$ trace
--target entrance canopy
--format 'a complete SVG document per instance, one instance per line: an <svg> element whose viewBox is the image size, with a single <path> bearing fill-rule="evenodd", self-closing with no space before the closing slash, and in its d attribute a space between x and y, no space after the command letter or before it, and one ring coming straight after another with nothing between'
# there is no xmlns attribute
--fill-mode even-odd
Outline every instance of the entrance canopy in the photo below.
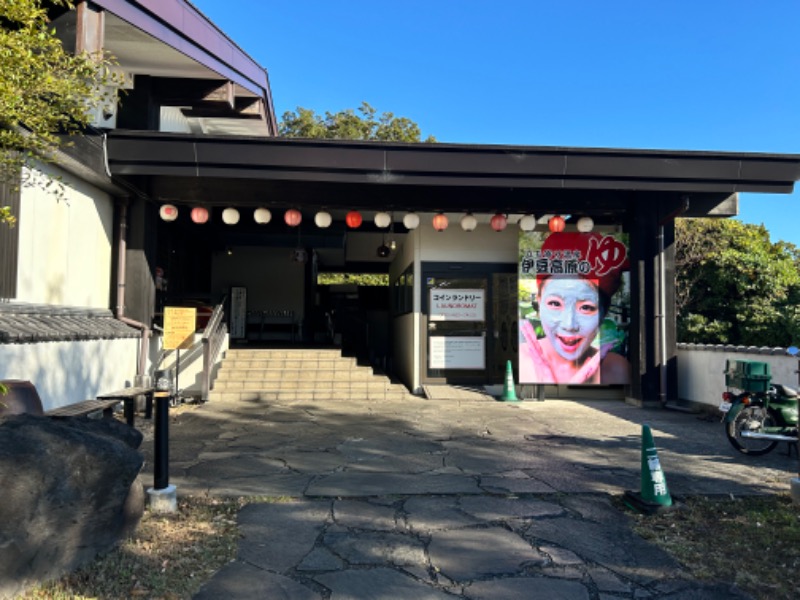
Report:
<svg viewBox="0 0 800 600"><path fill-rule="evenodd" d="M800 156L767 154L431 144L216 137L118 130L108 133L108 163L112 174L136 184L147 178L146 193L155 201L210 206L325 207L329 209L368 209L394 211L463 211L515 214L519 213L588 215L598 224L624 222L626 213L658 197L689 200L682 215L688 217L737 215L737 192L790 193L800 176Z"/></svg>
<svg viewBox="0 0 800 600"><path fill-rule="evenodd" d="M672 398L677 387L673 270L675 217L736 216L739 192L790 193L800 176L800 155L400 143L227 137L115 130L108 134L105 157L114 180L123 182L149 204L212 208L211 224L201 231L183 215L183 227L170 227L163 237L169 247L155 259L172 264L172 277L187 277L184 289L213 273L205 288L217 292L246 279L249 297L261 292L264 309L272 309L278 289L262 282L261 272L277 272L270 260L272 248L312 248L314 259L303 273L308 285L298 284L294 311L313 316L317 301L312 270L356 271L367 258L394 278L393 292L414 292L395 300L392 335L396 348L386 351L412 390L443 368L426 360L441 323L428 321L427 286L449 276L454 289L482 290L478 295L488 308L478 331L464 335L480 341L465 372L491 380L515 353L516 313L505 306L518 304L514 284L518 255L517 236L511 229L496 237L487 226L473 233L459 230L440 236L430 216L438 212L463 215L469 212L485 222L496 213L508 215L511 226L523 215L534 214L543 228L552 214L567 217L567 225L589 216L594 227L629 235L630 313L624 316L631 362L630 396L637 399ZM404 235L403 217L407 211L423 213L427 226L409 235L415 243L409 247L398 241L395 260L375 254L387 242L368 214L356 233L345 228L345 213L352 210L391 212L393 234ZM283 226L283 210L299 209L308 228ZM356 237L375 235L362 257L349 254ZM276 215L266 228L255 223L255 208L269 208ZM140 280L127 288L147 290L149 261L140 260ZM241 216L235 228L222 224L224 208L236 208ZM313 217L318 210L332 214L331 228L316 228ZM153 224L141 212L132 230L147 231ZM240 272L222 256L235 256L242 247ZM144 249L153 236L144 232L141 241ZM288 274L284 275L279 291L287 290Z"/></svg>

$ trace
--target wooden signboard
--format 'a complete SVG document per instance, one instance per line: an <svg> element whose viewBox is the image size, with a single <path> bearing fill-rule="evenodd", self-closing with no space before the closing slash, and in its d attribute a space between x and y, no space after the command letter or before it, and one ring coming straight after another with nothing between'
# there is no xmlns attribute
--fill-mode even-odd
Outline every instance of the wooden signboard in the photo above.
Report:
<svg viewBox="0 0 800 600"><path fill-rule="evenodd" d="M196 328L196 308L178 307L165 307L164 312L164 327L163 346L165 350L183 349L187 349L192 346L194 339L194 335Z"/></svg>

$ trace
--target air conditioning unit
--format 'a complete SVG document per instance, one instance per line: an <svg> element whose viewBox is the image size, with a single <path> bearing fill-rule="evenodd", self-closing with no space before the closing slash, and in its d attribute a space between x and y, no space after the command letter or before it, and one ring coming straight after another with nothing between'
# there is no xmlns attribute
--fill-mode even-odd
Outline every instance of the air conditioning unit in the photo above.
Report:
<svg viewBox="0 0 800 600"><path fill-rule="evenodd" d="M116 128L117 112L118 105L117 86L104 86L102 93L105 100L101 103L94 107L89 111L90 125L100 129L112 129Z"/></svg>

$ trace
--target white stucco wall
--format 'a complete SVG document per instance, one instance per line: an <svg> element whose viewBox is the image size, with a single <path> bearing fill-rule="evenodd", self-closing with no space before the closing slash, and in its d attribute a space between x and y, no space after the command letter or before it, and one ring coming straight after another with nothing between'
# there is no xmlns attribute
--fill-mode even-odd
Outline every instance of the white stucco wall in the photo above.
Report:
<svg viewBox="0 0 800 600"><path fill-rule="evenodd" d="M418 247L422 261L443 262L505 262L516 263L518 251L518 226L511 222L503 232L495 232L486 222L481 222L473 232L465 232L458 223L463 213L446 213L450 223L446 230L439 232L434 229L430 219L425 219L417 230L419 237Z"/></svg>
<svg viewBox="0 0 800 600"><path fill-rule="evenodd" d="M93 398L100 394L112 392L134 384L140 339L135 338L113 340L100 340L73 342L51 342L32 344L0 344L0 379L17 379L31 381L36 387L42 401L43 408L47 410Z"/></svg>
<svg viewBox="0 0 800 600"><path fill-rule="evenodd" d="M28 184L22 189L19 219L19 258L17 300L21 302L99 308L109 308L113 229L113 201L107 193L75 178L54 166L46 165L35 171L26 170L26 176L37 182L51 176L60 176L65 184L63 197L59 197L34 184Z"/></svg>
<svg viewBox="0 0 800 600"><path fill-rule="evenodd" d="M787 356L784 349L756 348L749 349L720 346L688 345L680 345L677 353L678 383L678 397L683 400L716 407L720 404L722 393L726 390L724 373L727 360L745 360L769 363L773 382L783 384L794 388L798 388L798 361L796 357Z"/></svg>

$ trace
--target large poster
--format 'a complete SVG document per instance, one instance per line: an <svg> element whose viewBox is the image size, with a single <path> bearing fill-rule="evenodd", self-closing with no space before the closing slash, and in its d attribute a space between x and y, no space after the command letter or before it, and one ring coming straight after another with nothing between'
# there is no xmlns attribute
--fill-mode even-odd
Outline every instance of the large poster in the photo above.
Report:
<svg viewBox="0 0 800 600"><path fill-rule="evenodd" d="M629 302L628 275L628 251L622 235L565 232L557 233L521 232L519 246L519 321L520 325L519 370L520 384L543 384L601 385L630 383L630 365L627 354Z"/></svg>

